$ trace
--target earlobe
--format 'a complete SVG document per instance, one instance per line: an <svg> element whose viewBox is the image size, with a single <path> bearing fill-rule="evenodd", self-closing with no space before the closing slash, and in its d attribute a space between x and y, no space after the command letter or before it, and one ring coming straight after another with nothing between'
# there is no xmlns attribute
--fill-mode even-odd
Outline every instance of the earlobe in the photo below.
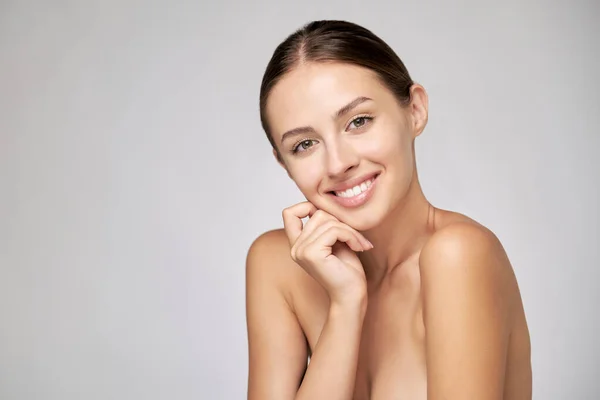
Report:
<svg viewBox="0 0 600 400"><path fill-rule="evenodd" d="M422 86L418 84L414 84L410 89L411 95L411 112L414 125L415 133L415 137L420 135L426 127L428 120L428 96L425 90Z"/></svg>

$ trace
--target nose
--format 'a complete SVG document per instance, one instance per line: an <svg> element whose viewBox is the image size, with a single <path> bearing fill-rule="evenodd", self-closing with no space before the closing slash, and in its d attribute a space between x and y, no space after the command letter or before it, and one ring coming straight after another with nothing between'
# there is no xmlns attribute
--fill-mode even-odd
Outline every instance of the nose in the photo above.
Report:
<svg viewBox="0 0 600 400"><path fill-rule="evenodd" d="M352 145L341 140L339 140L332 143L330 142L327 146L327 164L328 174L332 177L336 177L344 174L359 165L360 158L359 155Z"/></svg>

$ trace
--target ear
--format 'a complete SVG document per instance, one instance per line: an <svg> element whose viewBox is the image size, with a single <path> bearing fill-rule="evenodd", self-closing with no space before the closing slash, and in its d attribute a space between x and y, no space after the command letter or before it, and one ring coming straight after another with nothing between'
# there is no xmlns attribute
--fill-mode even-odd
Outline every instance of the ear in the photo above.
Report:
<svg viewBox="0 0 600 400"><path fill-rule="evenodd" d="M273 153L273 154L279 165L286 170L286 172L291 179L291 176L285 164L277 150L274 148L272 149Z"/></svg>
<svg viewBox="0 0 600 400"><path fill-rule="evenodd" d="M418 136L422 133L426 126L428 121L428 96L423 86L415 83L410 90L411 102L409 107L412 123L412 127L414 131L414 137Z"/></svg>

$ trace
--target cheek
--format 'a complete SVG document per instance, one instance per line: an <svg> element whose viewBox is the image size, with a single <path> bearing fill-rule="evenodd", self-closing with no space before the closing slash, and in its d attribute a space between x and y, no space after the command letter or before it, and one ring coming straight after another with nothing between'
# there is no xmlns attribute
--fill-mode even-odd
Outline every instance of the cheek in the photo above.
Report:
<svg viewBox="0 0 600 400"><path fill-rule="evenodd" d="M290 167L290 175L300 190L307 197L316 192L323 175L318 162L311 162L307 160L307 162L299 162Z"/></svg>
<svg viewBox="0 0 600 400"><path fill-rule="evenodd" d="M411 144L409 140L405 140L406 135L397 128L387 127L375 133L369 137L365 137L365 139L359 148L362 155L374 161L386 164L402 164L406 161L409 162L411 155Z"/></svg>

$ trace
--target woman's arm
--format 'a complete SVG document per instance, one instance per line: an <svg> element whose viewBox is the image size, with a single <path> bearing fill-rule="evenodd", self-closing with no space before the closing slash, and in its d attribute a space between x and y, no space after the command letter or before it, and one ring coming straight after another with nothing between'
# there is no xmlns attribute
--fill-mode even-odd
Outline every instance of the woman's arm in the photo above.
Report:
<svg viewBox="0 0 600 400"><path fill-rule="evenodd" d="M362 324L366 307L365 300L357 297L355 301L348 300L342 304L333 302L330 306L329 314L309 365L306 369L307 353L306 340L296 317L285 296L285 282L293 278L291 271L297 267L290 258L288 240L282 231L273 231L258 237L249 251L247 261L247 315L249 350L249 371L248 400L324 399L331 400L352 399Z"/></svg>
<svg viewBox="0 0 600 400"><path fill-rule="evenodd" d="M251 245L246 262L246 311L248 335L249 357L248 400L263 400L293 399L300 385L307 363L307 344L301 328L284 295L283 284L286 277L286 268L289 264L279 250L281 241L277 232L273 231L262 235Z"/></svg>
<svg viewBox="0 0 600 400"><path fill-rule="evenodd" d="M303 382L295 399L310 400L349 400L353 398L356 372L362 327L366 306L366 301L357 301L352 303L342 304L331 304L329 314L308 368Z"/></svg>
<svg viewBox="0 0 600 400"><path fill-rule="evenodd" d="M503 396L504 379L509 333L509 318L512 282L514 278L510 264L499 242L494 235L483 227L469 223L454 224L435 233L422 251L420 262L426 332L428 389L428 400L453 399L502 400Z"/></svg>

